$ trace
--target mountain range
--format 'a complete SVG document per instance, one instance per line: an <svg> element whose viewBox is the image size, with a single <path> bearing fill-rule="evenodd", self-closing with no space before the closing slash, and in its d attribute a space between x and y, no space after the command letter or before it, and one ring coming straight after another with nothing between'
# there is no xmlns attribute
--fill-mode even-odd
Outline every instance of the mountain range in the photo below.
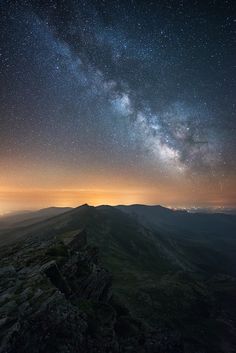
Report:
<svg viewBox="0 0 236 353"><path fill-rule="evenodd" d="M11 353L98 352L228 353L236 351L236 215L193 213L182 211L175 211L159 206L132 205L128 206L101 206L95 207L84 205L74 209L60 208L51 208L3 218L0 222L1 288L0 330L1 352Z"/></svg>

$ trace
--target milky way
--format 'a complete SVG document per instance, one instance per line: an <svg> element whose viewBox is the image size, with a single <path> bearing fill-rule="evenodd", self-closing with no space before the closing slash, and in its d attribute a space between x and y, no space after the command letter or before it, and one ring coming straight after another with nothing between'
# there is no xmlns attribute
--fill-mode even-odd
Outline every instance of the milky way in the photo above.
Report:
<svg viewBox="0 0 236 353"><path fill-rule="evenodd" d="M0 129L0 148L1 168L6 171L2 178L2 185L7 186L7 174L13 165L21 165L28 169L44 164L47 175L60 166L78 175L79 184L81 169L87 176L92 169L105 175L110 170L120 176L125 170L135 179L138 174L145 184L158 185L168 179L171 185L177 181L195 183L203 178L222 188L226 179L235 176L235 131L236 127L235 114L235 29L236 21L234 1L52 1L1 1L1 53L0 80L1 84Z"/></svg>

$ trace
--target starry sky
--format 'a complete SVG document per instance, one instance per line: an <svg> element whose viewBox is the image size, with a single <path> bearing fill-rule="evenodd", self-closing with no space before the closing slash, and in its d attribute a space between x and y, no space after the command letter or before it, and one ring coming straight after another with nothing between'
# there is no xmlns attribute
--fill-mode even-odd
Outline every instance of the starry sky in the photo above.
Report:
<svg viewBox="0 0 236 353"><path fill-rule="evenodd" d="M21 209L29 209L50 206L75 206L86 202L92 205L130 203L161 204L174 207L236 207L236 119L235 115L236 91L236 5L233 0L177 1L100 0L86 1L75 0L21 1L0 0L1 21L0 30L0 213Z"/></svg>

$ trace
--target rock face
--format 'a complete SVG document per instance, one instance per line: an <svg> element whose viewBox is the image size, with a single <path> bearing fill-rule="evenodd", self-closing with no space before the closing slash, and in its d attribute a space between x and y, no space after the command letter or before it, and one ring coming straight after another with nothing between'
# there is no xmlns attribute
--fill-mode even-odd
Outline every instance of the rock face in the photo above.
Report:
<svg viewBox="0 0 236 353"><path fill-rule="evenodd" d="M73 237L66 245L60 238L56 237L42 240L30 237L16 244L9 250L3 248L1 254L0 287L1 293L0 306L0 353L78 353L139 352L150 353L154 352L177 353L182 351L179 337L167 332L152 332L140 321L134 319L126 308L112 294L112 276L102 265L99 260L99 252L96 247L89 245L85 229Z"/></svg>

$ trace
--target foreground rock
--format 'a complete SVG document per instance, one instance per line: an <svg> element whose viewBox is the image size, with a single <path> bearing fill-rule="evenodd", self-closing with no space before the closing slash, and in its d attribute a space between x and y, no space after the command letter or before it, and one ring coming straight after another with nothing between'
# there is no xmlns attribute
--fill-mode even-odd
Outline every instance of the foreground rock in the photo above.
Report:
<svg viewBox="0 0 236 353"><path fill-rule="evenodd" d="M66 244L58 237L42 240L31 237L14 245L10 250L2 248L1 253L0 288L1 292L0 307L0 353L68 353L87 352L91 353L126 352L150 352L177 353L182 351L179 335L161 330L151 331L140 321L133 318L128 311L112 293L112 276L101 264L99 260L99 252L97 248L89 245L85 229L76 235Z"/></svg>

